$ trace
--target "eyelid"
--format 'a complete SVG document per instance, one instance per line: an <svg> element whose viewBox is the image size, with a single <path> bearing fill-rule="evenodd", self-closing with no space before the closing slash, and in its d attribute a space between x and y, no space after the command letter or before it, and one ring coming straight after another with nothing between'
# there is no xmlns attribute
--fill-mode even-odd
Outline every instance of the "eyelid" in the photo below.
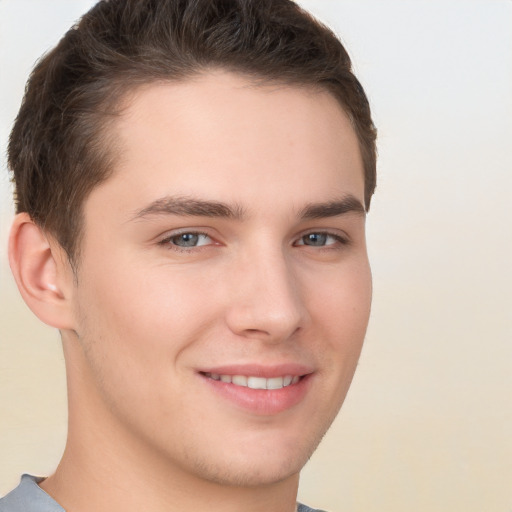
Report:
<svg viewBox="0 0 512 512"><path fill-rule="evenodd" d="M157 242L157 245L166 247L167 249L174 250L178 252L190 252L196 250L201 250L201 249L212 245L216 245L217 243L213 236L204 230L203 229L185 228L174 230L166 233L160 237ZM210 239L211 243L195 246L186 247L170 243L172 239L184 234L188 234L195 235L204 236Z"/></svg>
<svg viewBox="0 0 512 512"><path fill-rule="evenodd" d="M164 246L169 249L181 252L186 252L197 251L215 245L222 245L208 230L201 228L194 228L186 227L169 231L157 238L157 245ZM350 244L351 242L349 235L342 231L325 228L313 228L305 231L296 237L292 245L304 247L310 247L314 249L333 249ZM182 246L170 243L173 238L178 237L184 234L189 234L203 236L210 239L210 243L190 247ZM336 242L319 246L309 245L302 243L302 239L311 234L326 235L333 238Z"/></svg>
<svg viewBox="0 0 512 512"><path fill-rule="evenodd" d="M316 247L314 246L308 246L303 243L299 244L297 243L305 237L312 234L318 234L325 235L329 236L333 238L342 245L348 245L351 241L349 236L344 232L336 230L334 231L331 229L315 229L313 228L303 233L298 237L294 243L296 245L311 247ZM328 247L336 244L331 244L317 247L322 248Z"/></svg>

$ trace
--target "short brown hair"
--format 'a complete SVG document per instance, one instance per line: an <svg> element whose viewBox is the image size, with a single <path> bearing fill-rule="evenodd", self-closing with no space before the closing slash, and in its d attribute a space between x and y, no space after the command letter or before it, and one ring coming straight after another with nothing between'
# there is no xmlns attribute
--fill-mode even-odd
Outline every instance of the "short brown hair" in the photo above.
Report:
<svg viewBox="0 0 512 512"><path fill-rule="evenodd" d="M94 6L35 67L28 82L24 99L10 137L8 152L9 166L14 175L16 212L27 212L35 222L54 236L66 251L72 263L76 259L82 227L82 205L91 190L110 175L115 157L112 150L114 141L105 128L121 107L120 101L129 90L150 82L182 80L212 68L220 68L244 74L257 80L318 87L328 90L338 99L350 119L359 140L365 174L365 205L368 210L376 181L376 131L372 121L368 101L361 85L352 72L350 57L334 33L290 0L103 0Z"/></svg>

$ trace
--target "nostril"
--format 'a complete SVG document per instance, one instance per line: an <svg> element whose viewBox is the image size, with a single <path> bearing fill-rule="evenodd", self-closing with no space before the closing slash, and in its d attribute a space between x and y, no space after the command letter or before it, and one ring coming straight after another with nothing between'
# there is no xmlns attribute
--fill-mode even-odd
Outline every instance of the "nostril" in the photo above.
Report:
<svg viewBox="0 0 512 512"><path fill-rule="evenodd" d="M286 341L297 333L307 320L307 311L301 299L291 290L284 290L278 286L263 289L255 285L245 293L240 293L237 299L230 304L226 312L226 322L232 332L240 336L278 342Z"/></svg>

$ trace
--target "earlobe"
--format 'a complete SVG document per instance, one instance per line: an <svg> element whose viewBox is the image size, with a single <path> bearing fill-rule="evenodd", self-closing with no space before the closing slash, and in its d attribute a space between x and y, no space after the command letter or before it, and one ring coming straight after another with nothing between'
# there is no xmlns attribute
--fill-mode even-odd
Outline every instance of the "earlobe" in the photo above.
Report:
<svg viewBox="0 0 512 512"><path fill-rule="evenodd" d="M25 302L35 315L43 322L59 329L73 329L73 318L71 301L73 289L73 280L72 271L63 250L57 243L53 241L35 224L27 213L21 213L16 216L12 226L9 241L9 262L19 290Z"/></svg>

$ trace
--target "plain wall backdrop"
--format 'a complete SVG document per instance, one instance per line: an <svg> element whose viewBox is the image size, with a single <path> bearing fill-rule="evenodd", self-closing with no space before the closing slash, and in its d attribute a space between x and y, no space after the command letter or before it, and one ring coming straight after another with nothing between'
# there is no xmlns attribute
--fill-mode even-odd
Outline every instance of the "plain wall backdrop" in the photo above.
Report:
<svg viewBox="0 0 512 512"><path fill-rule="evenodd" d="M304 502L335 512L454 512L512 512L512 200L512 4L511 0L303 0L302 4L336 30L353 58L357 74L368 92L379 131L379 183L368 220L368 237L374 277L374 304L367 339L353 385L340 415L302 475L300 497ZM46 475L55 468L65 442L66 418L64 366L57 332L41 324L21 301L9 272L5 248L13 210L5 156L8 133L19 106L26 79L34 63L93 2L89 0L0 0L0 496L16 485L22 472Z"/></svg>

